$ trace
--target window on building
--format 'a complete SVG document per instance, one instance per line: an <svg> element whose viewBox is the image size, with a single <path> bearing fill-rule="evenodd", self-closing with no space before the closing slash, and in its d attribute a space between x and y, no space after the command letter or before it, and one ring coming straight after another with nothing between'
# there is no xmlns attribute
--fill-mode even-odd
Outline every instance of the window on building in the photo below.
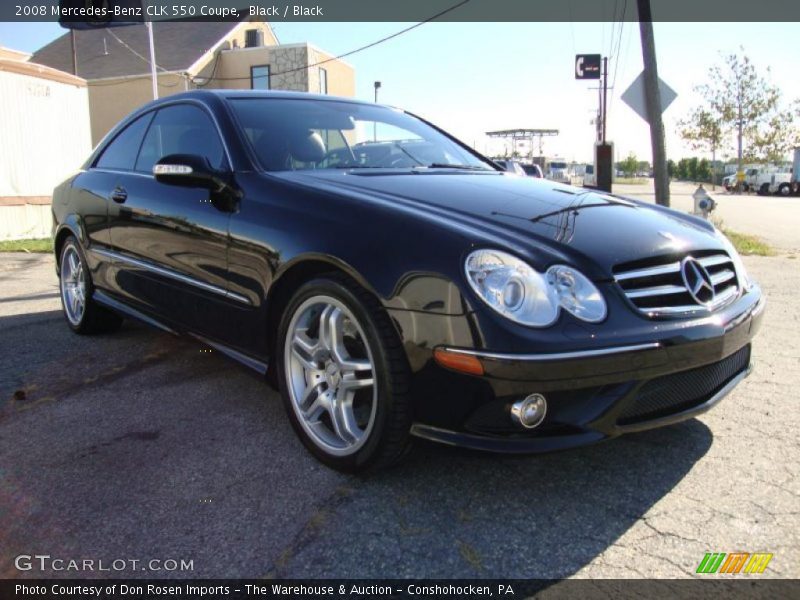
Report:
<svg viewBox="0 0 800 600"><path fill-rule="evenodd" d="M258 29L248 29L245 33L245 47L248 48L259 47L263 45L263 32Z"/></svg>
<svg viewBox="0 0 800 600"><path fill-rule="evenodd" d="M262 65L260 66L255 66L251 67L251 89L258 90L270 90L270 69L269 65Z"/></svg>
<svg viewBox="0 0 800 600"><path fill-rule="evenodd" d="M319 67L319 83L320 87L319 92L322 94L328 94L328 76L326 68Z"/></svg>

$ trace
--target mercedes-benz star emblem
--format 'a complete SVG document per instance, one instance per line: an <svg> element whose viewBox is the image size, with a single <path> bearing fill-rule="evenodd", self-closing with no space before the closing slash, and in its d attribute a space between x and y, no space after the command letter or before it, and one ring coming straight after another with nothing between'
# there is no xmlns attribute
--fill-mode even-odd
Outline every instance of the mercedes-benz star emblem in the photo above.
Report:
<svg viewBox="0 0 800 600"><path fill-rule="evenodd" d="M688 292L697 303L706 306L713 302L715 295L714 286L710 275L700 262L689 255L682 261L681 270L682 278Z"/></svg>

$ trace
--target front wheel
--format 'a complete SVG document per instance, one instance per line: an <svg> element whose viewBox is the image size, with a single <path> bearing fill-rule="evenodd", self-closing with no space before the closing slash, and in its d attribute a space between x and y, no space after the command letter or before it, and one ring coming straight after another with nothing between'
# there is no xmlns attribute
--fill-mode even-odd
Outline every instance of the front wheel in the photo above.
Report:
<svg viewBox="0 0 800 600"><path fill-rule="evenodd" d="M409 369L404 351L385 311L371 294L344 277L332 275L308 282L297 291L286 308L278 332L278 369L279 385L290 421L304 444L320 461L338 470L353 472L383 467L397 461L408 447L411 418L409 395Z"/></svg>
<svg viewBox="0 0 800 600"><path fill-rule="evenodd" d="M783 183L779 186L778 191L779 195L784 196L789 196L791 193L791 185L788 183Z"/></svg>

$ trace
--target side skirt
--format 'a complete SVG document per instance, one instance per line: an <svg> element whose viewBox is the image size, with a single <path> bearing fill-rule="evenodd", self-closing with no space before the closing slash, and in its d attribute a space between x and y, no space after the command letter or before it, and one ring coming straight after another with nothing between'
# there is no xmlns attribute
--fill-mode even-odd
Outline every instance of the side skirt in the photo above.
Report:
<svg viewBox="0 0 800 600"><path fill-rule="evenodd" d="M93 299L102 305L126 316L137 320L162 331L175 335L180 335L180 333L152 317L137 310L99 290L94 290ZM268 368L268 364L246 355L223 344L209 340L197 334L187 331L188 335L204 344L212 347L229 357L262 375L266 375Z"/></svg>

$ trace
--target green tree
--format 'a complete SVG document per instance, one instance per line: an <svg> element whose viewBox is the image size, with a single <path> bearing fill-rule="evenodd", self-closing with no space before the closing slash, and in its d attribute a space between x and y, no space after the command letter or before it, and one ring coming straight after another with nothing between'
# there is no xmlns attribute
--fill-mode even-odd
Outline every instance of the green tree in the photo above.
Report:
<svg viewBox="0 0 800 600"><path fill-rule="evenodd" d="M678 162L677 169L677 175L678 179L682 180L686 180L690 179L689 170L689 162L687 158L683 158Z"/></svg>
<svg viewBox="0 0 800 600"><path fill-rule="evenodd" d="M696 175L699 182L707 182L711 181L711 164L707 159L703 158L698 161L697 167L697 171Z"/></svg>
<svg viewBox="0 0 800 600"><path fill-rule="evenodd" d="M631 152L626 159L620 162L619 165L620 170L628 177L633 177L637 170L639 162L635 155Z"/></svg>
<svg viewBox="0 0 800 600"><path fill-rule="evenodd" d="M677 176L676 175L677 166L676 163L671 159L670 158L667 162L667 168L668 176L670 179Z"/></svg>
<svg viewBox="0 0 800 600"><path fill-rule="evenodd" d="M686 178L692 181L697 181L697 167L698 163L697 158L698 157L694 156L687 161L687 167Z"/></svg>
<svg viewBox="0 0 800 600"><path fill-rule="evenodd" d="M725 139L725 134L729 132L722 114L717 111L713 112L702 107L693 108L687 118L678 122L681 137L688 142L693 150L707 151L711 153L712 163L716 163L716 155Z"/></svg>
<svg viewBox="0 0 800 600"><path fill-rule="evenodd" d="M695 88L703 97L711 120L719 122L721 136L729 129L735 134L738 167L741 171L744 160L766 160L786 154L791 145L790 136L786 135L786 128L793 129L794 113L781 107L781 91L768 80L769 68L764 69L768 76L763 76L742 50L742 55L734 54L723 56L722 64L711 67L708 73L708 82Z"/></svg>

